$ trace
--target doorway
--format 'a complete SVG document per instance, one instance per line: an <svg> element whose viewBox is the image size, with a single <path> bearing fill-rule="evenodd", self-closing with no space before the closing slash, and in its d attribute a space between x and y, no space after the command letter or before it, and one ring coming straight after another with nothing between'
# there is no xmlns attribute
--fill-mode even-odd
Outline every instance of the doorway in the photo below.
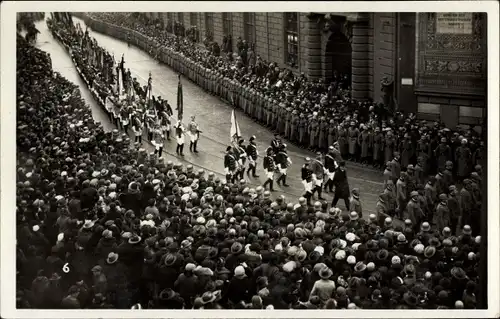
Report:
<svg viewBox="0 0 500 319"><path fill-rule="evenodd" d="M325 70L326 68L325 77L328 84L334 80L344 82L344 89L347 89L351 82L352 54L352 49L350 41L344 34L339 31L334 31L328 39L325 51Z"/></svg>

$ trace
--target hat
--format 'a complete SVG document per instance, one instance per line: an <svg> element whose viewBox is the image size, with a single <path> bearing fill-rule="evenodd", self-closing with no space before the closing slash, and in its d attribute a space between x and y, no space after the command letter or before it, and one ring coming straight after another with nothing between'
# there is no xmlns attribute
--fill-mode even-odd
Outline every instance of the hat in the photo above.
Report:
<svg viewBox="0 0 500 319"><path fill-rule="evenodd" d="M185 271L190 272L194 271L196 269L196 265L192 263L188 263L185 267Z"/></svg>
<svg viewBox="0 0 500 319"><path fill-rule="evenodd" d="M358 219L359 217L357 212L353 211L352 211L349 216L350 220L353 221Z"/></svg>
<svg viewBox="0 0 500 319"><path fill-rule="evenodd" d="M108 264L112 264L116 263L116 262L118 259L119 255L117 253L111 252L110 252L107 257L106 261Z"/></svg>
<svg viewBox="0 0 500 319"><path fill-rule="evenodd" d="M237 266L234 271L234 276L237 277L242 277L246 276L244 267L242 266Z"/></svg>
<svg viewBox="0 0 500 319"><path fill-rule="evenodd" d="M427 222L423 222L421 225L421 231L425 232L429 232L431 229L431 227L429 223Z"/></svg>
<svg viewBox="0 0 500 319"><path fill-rule="evenodd" d="M417 244L416 246L415 244L414 250L417 254L421 254L424 253L425 248L423 244Z"/></svg>
<svg viewBox="0 0 500 319"><path fill-rule="evenodd" d="M471 235L472 233L471 227L469 225L465 225L463 228L463 233L466 235Z"/></svg>
<svg viewBox="0 0 500 319"><path fill-rule="evenodd" d="M391 260L391 262L393 265L398 264L402 263L401 262L401 260L399 256L393 256Z"/></svg>
<svg viewBox="0 0 500 319"><path fill-rule="evenodd" d="M321 278L326 280L329 279L333 274L333 273L331 269L327 267L323 267L319 272L320 279Z"/></svg>
<svg viewBox="0 0 500 319"><path fill-rule="evenodd" d="M355 256L351 255L347 257L347 263L352 265L356 264L356 260Z"/></svg>
<svg viewBox="0 0 500 319"><path fill-rule="evenodd" d="M460 267L453 267L450 272L453 277L457 279L462 280L466 278L467 278L467 276L464 270Z"/></svg>
<svg viewBox="0 0 500 319"><path fill-rule="evenodd" d="M140 236L134 235L130 238L129 237L128 243L133 245L138 243L143 239Z"/></svg>
<svg viewBox="0 0 500 319"><path fill-rule="evenodd" d="M377 259L380 260L386 260L388 258L389 254L387 250L386 249L382 249L377 252Z"/></svg>
<svg viewBox="0 0 500 319"><path fill-rule="evenodd" d="M217 295L211 292L206 292L202 295L201 300L203 304L206 304L211 303L215 301L217 299Z"/></svg>
<svg viewBox="0 0 500 319"><path fill-rule="evenodd" d="M360 261L361 262L357 262L354 268L354 271L359 272L363 272L367 267L367 265Z"/></svg>
<svg viewBox="0 0 500 319"><path fill-rule="evenodd" d="M426 258L430 258L434 256L436 252L436 248L433 246L427 246L424 250L424 255Z"/></svg>

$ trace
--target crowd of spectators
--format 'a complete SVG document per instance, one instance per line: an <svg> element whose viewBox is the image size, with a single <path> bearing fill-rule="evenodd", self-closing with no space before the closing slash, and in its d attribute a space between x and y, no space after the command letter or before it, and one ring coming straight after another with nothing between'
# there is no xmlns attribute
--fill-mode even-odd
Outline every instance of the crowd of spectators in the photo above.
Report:
<svg viewBox="0 0 500 319"><path fill-rule="evenodd" d="M458 236L448 227L437 228L424 221L417 226L406 220L404 226L394 226L390 217L381 222L371 216L367 222L355 212L343 212L320 201L309 207L304 198L273 197L261 187L249 188L244 182L228 183L211 173L145 154L143 150L131 146L129 137L116 131L105 132L100 124L93 122L90 108L83 102L78 88L52 69L50 56L17 37L17 197L16 218L17 308L110 309L371 309L474 309L477 305L481 237L473 234L471 226L465 225Z"/></svg>

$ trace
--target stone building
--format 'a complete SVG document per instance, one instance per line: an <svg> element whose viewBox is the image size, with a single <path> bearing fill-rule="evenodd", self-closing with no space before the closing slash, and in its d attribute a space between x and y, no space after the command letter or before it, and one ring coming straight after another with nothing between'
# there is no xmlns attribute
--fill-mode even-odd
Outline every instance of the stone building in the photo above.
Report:
<svg viewBox="0 0 500 319"><path fill-rule="evenodd" d="M358 100L390 101L400 111L417 113L420 118L431 120L439 119L452 127L458 124L471 124L480 125L485 116L487 67L486 44L486 14L474 13L379 13L261 12L161 13L148 13L151 18L158 19L166 26L176 21L184 24L185 28L196 26L202 39L208 34L221 45L225 36L231 36L234 51L238 36L254 44L256 53L269 62L275 62L298 73L304 72L311 79L322 78L328 82L336 71L350 75L352 94Z"/></svg>

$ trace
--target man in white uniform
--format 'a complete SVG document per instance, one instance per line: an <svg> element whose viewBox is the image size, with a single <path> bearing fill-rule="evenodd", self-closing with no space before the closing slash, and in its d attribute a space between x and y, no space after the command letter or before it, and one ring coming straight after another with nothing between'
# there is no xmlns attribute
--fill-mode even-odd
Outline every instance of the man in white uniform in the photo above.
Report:
<svg viewBox="0 0 500 319"><path fill-rule="evenodd" d="M187 132L190 139L190 151L193 152L198 153L197 148L197 142L199 138L199 134L200 132L198 126L198 125L195 121L195 116L191 116L191 121L188 126L188 132Z"/></svg>

